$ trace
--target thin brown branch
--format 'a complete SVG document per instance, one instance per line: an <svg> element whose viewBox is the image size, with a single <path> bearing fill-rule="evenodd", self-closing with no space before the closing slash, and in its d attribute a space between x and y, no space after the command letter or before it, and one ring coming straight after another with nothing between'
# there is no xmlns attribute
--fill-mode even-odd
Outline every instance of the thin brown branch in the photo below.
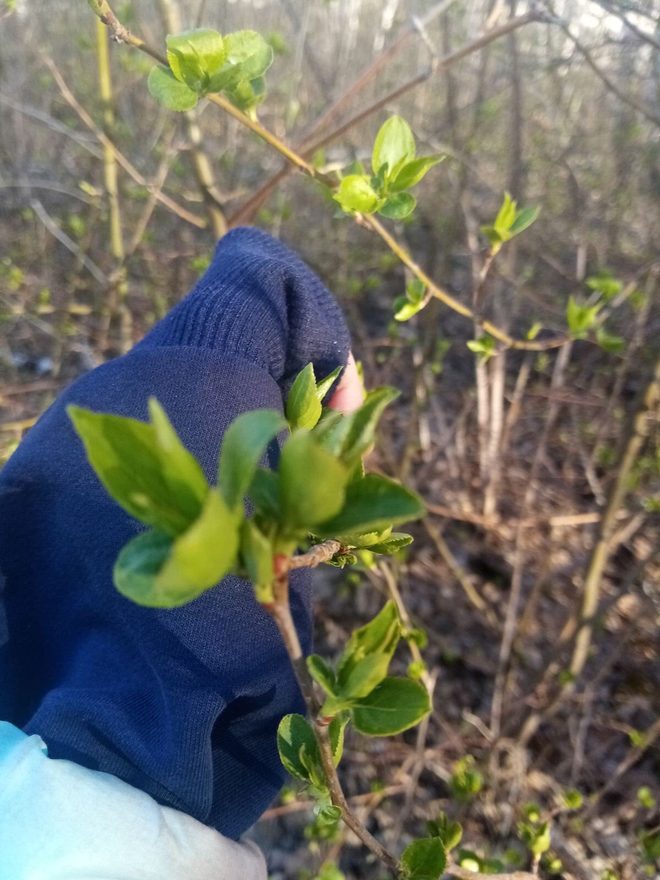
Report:
<svg viewBox="0 0 660 880"><path fill-rule="evenodd" d="M398 876L399 872L398 860L369 832L351 810L344 793L334 763L332 746L329 737L328 726L320 716L320 705L315 693L314 683L307 667L289 605L288 569L287 560L280 558L280 568L274 589L275 600L267 609L273 618L281 635L307 708L317 741L322 764L332 803L341 810L343 820L359 839L378 859Z"/></svg>
<svg viewBox="0 0 660 880"><path fill-rule="evenodd" d="M470 870L462 867L452 862L445 867L445 873L451 876L464 880L496 880L538 880L538 875L523 871L515 871L510 873L486 874Z"/></svg>
<svg viewBox="0 0 660 880"><path fill-rule="evenodd" d="M478 51L491 42L531 22L544 20L536 13L529 13L510 20L499 27L487 31L478 38L461 49L435 61L432 65L356 114L331 131L312 139L313 134L322 129L344 104L346 96L342 96L313 126L306 139L298 145L297 150L303 157L309 158L318 150L337 139L384 107L428 80L434 75L447 69L469 55ZM289 166L284 166L263 184L243 206L227 219L230 226L238 225L249 220L279 183L287 177L290 172ZM351 97L372 79L372 72L367 68L346 94ZM408 36L407 32L397 39L403 40ZM379 62L374 73L381 68ZM422 21L427 22L428 14Z"/></svg>
<svg viewBox="0 0 660 880"><path fill-rule="evenodd" d="M41 201L35 198L30 198L30 206L38 218L50 233L75 256L100 285L107 287L110 281L107 275L87 256L76 242L61 229L46 210Z"/></svg>
<svg viewBox="0 0 660 880"><path fill-rule="evenodd" d="M312 568L327 562L341 550L342 546L340 542L333 540L329 540L313 547L304 554L290 558L287 565L288 570L293 570L303 568Z"/></svg>
<svg viewBox="0 0 660 880"><path fill-rule="evenodd" d="M182 219L198 228L205 228L207 224L205 220L189 211L165 194L158 191L158 187L146 180L136 167L130 162L95 122L90 115L77 100L68 86L61 73L51 58L43 55L43 62L47 66L60 90L63 97L85 125L92 131L100 143L112 151L118 164L124 169L135 182L142 186L150 192L158 192L157 198L160 203Z"/></svg>
<svg viewBox="0 0 660 880"><path fill-rule="evenodd" d="M595 61L591 52L572 32L566 22L560 19L555 19L559 26L585 60L590 68L603 83L609 91L621 101L634 109L656 126L660 127L660 118L647 107L642 104L618 87L600 67Z"/></svg>
<svg viewBox="0 0 660 880"><path fill-rule="evenodd" d="M567 342L566 337L558 337L547 340L517 340L488 320L479 320L473 310L459 301L430 278L413 258L406 248L394 238L374 215L360 216L360 223L378 234L388 246L425 286L432 296L448 306L454 311L463 316L472 320L480 329L489 334L508 347L520 350L543 351L561 347Z"/></svg>
<svg viewBox="0 0 660 880"><path fill-rule="evenodd" d="M584 584L580 616L581 624L578 632L570 665L570 671L574 677L580 676L588 656L595 617L598 607L602 578L608 561L616 545L616 537L614 533L617 515L628 491L630 474L639 456L649 432L650 415L657 407L660 401L660 359L657 360L653 376L647 387L639 409L635 415L631 425L629 438L618 469L600 525L598 539L592 551Z"/></svg>
<svg viewBox="0 0 660 880"><path fill-rule="evenodd" d="M428 289L429 293L463 316L470 318L483 329L508 347L524 350L541 351L561 346L566 341L564 337L543 341L516 340L489 321L477 321L473 312L432 281L417 264L403 246L397 242L375 217L356 215L355 220L377 232L390 248ZM208 100L221 108L260 137L298 169L313 178L330 183L302 157L259 123L250 118L220 94L208 95ZM134 46L162 63L167 64L166 58L120 25L117 38ZM493 34L508 33L515 27L533 20L542 20L537 13L529 13L514 25L511 21L482 38L486 43L495 38ZM106 12L102 20L112 28L118 23L114 12L108 20L110 6L105 0L89 0L95 12L101 6ZM453 55L462 57L469 52L467 48Z"/></svg>

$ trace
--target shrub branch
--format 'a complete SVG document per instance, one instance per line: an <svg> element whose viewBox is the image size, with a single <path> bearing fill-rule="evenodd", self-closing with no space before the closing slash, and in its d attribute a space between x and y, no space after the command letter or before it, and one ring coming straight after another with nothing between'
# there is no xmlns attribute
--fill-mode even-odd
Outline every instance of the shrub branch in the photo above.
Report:
<svg viewBox="0 0 660 880"><path fill-rule="evenodd" d="M251 119L221 94L209 94L207 98L261 138L295 167L306 175L322 182L332 188L334 183L317 171L312 165L275 135L259 123ZM364 216L356 214L355 221L370 228L377 233L390 248L427 288L431 294L457 313L471 320L477 321L473 311L461 303L429 278L408 252L385 228L373 215ZM113 38L120 42L126 43L145 53L162 65L169 66L165 56L128 30L119 20L106 0L87 0L93 11L110 29ZM522 350L541 351L561 346L567 340L563 336L547 340L535 341L516 339L489 321L480 321L476 324L507 347Z"/></svg>

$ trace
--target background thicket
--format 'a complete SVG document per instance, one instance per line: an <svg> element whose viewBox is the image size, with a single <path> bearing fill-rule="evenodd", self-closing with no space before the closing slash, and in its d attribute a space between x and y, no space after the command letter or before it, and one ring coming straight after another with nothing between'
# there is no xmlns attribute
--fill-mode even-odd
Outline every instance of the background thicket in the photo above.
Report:
<svg viewBox="0 0 660 880"><path fill-rule="evenodd" d="M361 792L355 807L387 843L404 839L443 809L465 825L464 847L513 867L517 823L530 800L553 820L552 851L563 862L563 876L635 878L658 867L658 811L652 789L656 763L658 673L653 664L658 611L660 458L656 400L646 395L659 353L660 5L656 0L570 0L533 4L517 0L267 0L116 3L120 19L156 46L169 31L202 24L224 32L253 27L268 37L276 53L259 119L284 141L305 147L327 173L369 156L374 134L388 113L401 113L414 129L422 152L442 152L448 157L419 187L419 207L410 222L388 223L428 273L456 296L519 337L540 321L542 335L565 332L568 297L595 306L609 337L577 339L552 352L501 352L484 363L467 346L475 326L435 301L407 324L393 321L393 303L409 281L400 263L374 235L340 214L320 185L292 173L263 188L283 167L279 156L210 105L185 118L159 107L145 88L151 61L126 46L107 46L86 3L22 0L0 4L0 448L4 458L64 384L124 349L188 289L207 263L215 239L226 225L255 222L295 247L336 293L346 311L369 385L392 383L404 392L389 412L371 466L410 482L425 498L431 512L405 559L319 578L317 646L332 655L356 623L374 615L384 596L403 597L413 621L429 635L424 657L435 685L435 715L416 732L391 741L352 740L343 774L348 792ZM257 834L270 852L273 877L314 877L325 858L337 859L348 877L369 875L352 839L306 842L299 832L311 819L306 805L291 793L263 819ZM492 221L506 189L523 205L540 205L540 220L499 254L484 286L479 284L486 244L479 227ZM621 474L624 455L644 407L645 438L628 474ZM557 811L571 788L584 794L580 809ZM538 9L553 18L505 25ZM605 568L594 574L594 547L604 548ZM468 754L478 776L465 782Z"/></svg>

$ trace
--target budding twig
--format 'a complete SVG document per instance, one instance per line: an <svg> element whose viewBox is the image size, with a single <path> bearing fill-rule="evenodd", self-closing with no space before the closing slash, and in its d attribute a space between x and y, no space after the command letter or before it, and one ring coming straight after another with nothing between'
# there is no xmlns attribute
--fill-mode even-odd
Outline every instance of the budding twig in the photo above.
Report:
<svg viewBox="0 0 660 880"><path fill-rule="evenodd" d="M426 275L403 246L388 232L373 215L364 216L357 214L355 221L367 226L377 233L390 248L428 289L432 295L457 313L475 322L479 327L502 343L506 347L522 350L540 351L559 347L567 341L564 336L549 340L535 341L515 339L489 321L477 321L473 311L458 301ZM207 96L209 101L222 109L266 142L296 168L308 176L328 184L327 180L305 159L262 125L249 117L222 95L212 94ZM106 0L88 0L92 9L110 29L115 39L133 46L167 67L167 58L133 34L119 21ZM529 16L532 21L536 16Z"/></svg>

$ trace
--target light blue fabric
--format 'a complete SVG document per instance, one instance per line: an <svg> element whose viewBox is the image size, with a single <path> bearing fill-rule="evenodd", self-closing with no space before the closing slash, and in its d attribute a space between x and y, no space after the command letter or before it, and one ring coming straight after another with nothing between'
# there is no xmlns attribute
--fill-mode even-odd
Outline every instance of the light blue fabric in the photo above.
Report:
<svg viewBox="0 0 660 880"><path fill-rule="evenodd" d="M89 770L69 761L49 759L45 744L38 735L29 736L7 722L0 721L0 880L194 880L266 880L266 869L262 854L253 845L234 842L189 816L171 808L162 806L145 793L108 774Z"/></svg>

